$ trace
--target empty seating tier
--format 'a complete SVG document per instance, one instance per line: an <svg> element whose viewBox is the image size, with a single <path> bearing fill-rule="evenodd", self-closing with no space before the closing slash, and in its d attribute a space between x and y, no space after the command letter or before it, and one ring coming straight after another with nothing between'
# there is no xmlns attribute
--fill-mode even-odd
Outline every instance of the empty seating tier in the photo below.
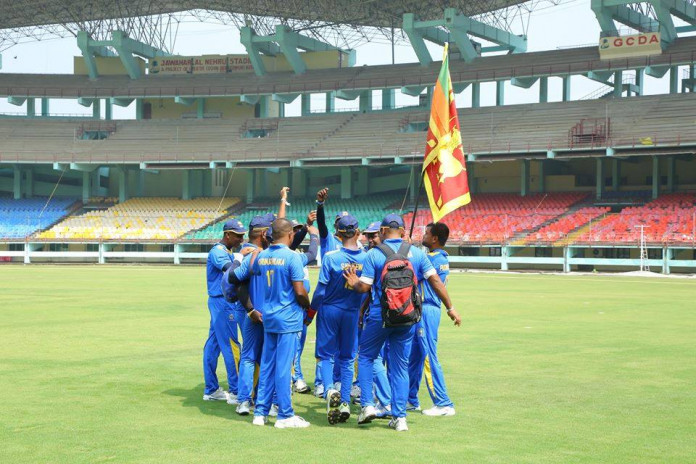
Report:
<svg viewBox="0 0 696 464"><path fill-rule="evenodd" d="M402 202L403 196L390 194L382 194L378 195L344 200L337 198L331 198L326 204L327 211L326 222L330 232L333 232L333 223L337 214L343 211L347 211L358 219L360 228L364 229L370 222L379 221L388 213L398 213L398 210L390 209L389 205ZM291 199L291 205L287 207L287 217L304 224L308 212L317 208L314 199ZM246 226L254 216L269 212L278 213L278 202L247 205L244 212L234 216ZM216 240L222 237L222 227L225 221L221 220L203 229L189 233L185 238L197 240Z"/></svg>
<svg viewBox="0 0 696 464"><path fill-rule="evenodd" d="M172 198L135 198L103 210L91 211L81 215L68 218L50 229L37 235L39 239L81 240L172 240L180 237L189 230L200 228L226 214L228 210L238 202L238 198L227 198L223 201L219 198L199 198L191 200L183 200Z"/></svg>
<svg viewBox="0 0 696 464"><path fill-rule="evenodd" d="M0 198L0 216L2 220L0 224L0 238L7 239L22 239L40 230L48 227L67 215L77 200L73 198L54 197L49 202L47 198L38 197L34 198L14 200L7 198Z"/></svg>
<svg viewBox="0 0 696 464"><path fill-rule="evenodd" d="M565 193L536 194L523 197L512 194L478 194L474 196L471 203L446 216L442 221L450 227L450 240L454 242L475 243L504 243L517 234L527 232L567 212L570 207L586 198L586 193ZM419 210L416 219L414 234L415 240L421 240L426 225L432 221L432 216L429 210ZM408 230L413 216L411 212L403 216Z"/></svg>
<svg viewBox="0 0 696 464"><path fill-rule="evenodd" d="M647 243L656 244L694 244L696 240L696 193L675 193L664 195L640 207L626 207L618 214L610 215L593 226L578 237L576 243L598 244L622 244L639 245L641 236L641 226L644 226L644 235Z"/></svg>
<svg viewBox="0 0 696 464"><path fill-rule="evenodd" d="M530 233L525 239L525 243L548 243L555 242L567 237L568 234L595 219L604 215L610 211L610 207L586 207L570 213L547 225L540 228L535 232Z"/></svg>
<svg viewBox="0 0 696 464"><path fill-rule="evenodd" d="M339 113L291 118L235 120L164 120L116 121L116 131L105 140L80 140L75 137L77 121L5 119L0 126L0 162L19 162L26 160L45 162L140 163L235 161L241 166L262 162L266 165L286 166L301 159L305 167L328 165L354 165L363 163L364 158L371 158L370 163L384 158L386 163L393 163L395 156L420 161L424 148L425 132L408 132L429 119L424 108L386 112L362 113ZM696 141L696 93L615 99L459 109L464 150L468 154L534 153L545 157L548 150L569 149L568 130L582 118L611 118L611 133L605 144L618 149L622 147L647 153L663 146L676 146ZM273 123L266 137L243 138L243 128L265 123Z"/></svg>

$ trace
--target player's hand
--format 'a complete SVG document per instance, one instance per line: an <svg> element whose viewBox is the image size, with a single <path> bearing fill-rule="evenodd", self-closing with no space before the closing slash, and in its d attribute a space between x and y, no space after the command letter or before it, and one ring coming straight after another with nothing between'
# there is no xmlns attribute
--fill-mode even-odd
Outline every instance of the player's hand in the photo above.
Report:
<svg viewBox="0 0 696 464"><path fill-rule="evenodd" d="M455 312L457 311L453 309L446 314L450 317L449 318L454 322L454 325L458 327L461 326L461 318L457 312Z"/></svg>
<svg viewBox="0 0 696 464"><path fill-rule="evenodd" d="M307 229L309 234L312 235L319 235L319 232L317 228L313 226L308 226Z"/></svg>
<svg viewBox="0 0 696 464"><path fill-rule="evenodd" d="M308 213L306 224L308 226L312 226L313 224L316 220L317 215L316 210L313 210Z"/></svg>
<svg viewBox="0 0 696 464"><path fill-rule="evenodd" d="M354 266L349 266L344 270L343 275L346 281L351 288L353 288L357 286L359 282L359 277L358 277Z"/></svg>
<svg viewBox="0 0 696 464"><path fill-rule="evenodd" d="M290 188L286 186L284 188L283 186L280 192L280 196L281 200L287 200L288 194L290 190Z"/></svg>
<svg viewBox="0 0 696 464"><path fill-rule="evenodd" d="M328 197L328 193L329 189L328 188L324 188L317 192L317 201L322 202L324 202Z"/></svg>
<svg viewBox="0 0 696 464"><path fill-rule="evenodd" d="M239 253L243 256L246 256L256 251L257 249L258 248L250 247L245 247L241 249Z"/></svg>
<svg viewBox="0 0 696 464"><path fill-rule="evenodd" d="M263 322L263 317L261 313L257 310L254 309L248 313L249 318L255 323L258 324L262 324Z"/></svg>

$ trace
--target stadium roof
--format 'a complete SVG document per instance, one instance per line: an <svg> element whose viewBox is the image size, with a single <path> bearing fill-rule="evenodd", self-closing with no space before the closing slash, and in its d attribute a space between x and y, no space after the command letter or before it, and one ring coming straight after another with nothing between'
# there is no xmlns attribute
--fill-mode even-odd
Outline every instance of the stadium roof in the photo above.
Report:
<svg viewBox="0 0 696 464"><path fill-rule="evenodd" d="M398 42L406 41L401 29L404 13L414 13L419 20L442 18L444 9L454 8L485 23L515 34L526 34L529 14L540 4L555 5L562 0L446 0L432 1L410 0L282 0L58 0L0 0L0 51L21 42L59 37L75 36L79 30L87 31L94 40L105 40L116 29L124 31L132 38L172 53L179 23L190 20L219 23L236 27L251 26L259 36L272 34L278 24L341 48L352 48L363 43L380 39Z"/></svg>
<svg viewBox="0 0 696 464"><path fill-rule="evenodd" d="M35 0L0 0L0 29L59 24L154 15L193 10L210 10L244 15L267 16L281 18L376 27L399 27L405 12L415 13L421 20L441 17L444 8L453 7L469 17L527 2L527 0L464 0L442 1L402 0L388 0L376 2L372 0L287 0L281 1L265 0L90 0L55 1Z"/></svg>

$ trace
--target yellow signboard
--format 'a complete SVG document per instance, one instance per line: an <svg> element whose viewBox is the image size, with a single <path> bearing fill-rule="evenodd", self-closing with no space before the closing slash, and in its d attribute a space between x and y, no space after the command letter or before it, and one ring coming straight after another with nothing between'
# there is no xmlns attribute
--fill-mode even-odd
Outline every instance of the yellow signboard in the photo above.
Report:
<svg viewBox="0 0 696 464"><path fill-rule="evenodd" d="M630 57L654 55L662 53L661 42L661 37L659 32L652 32L633 35L616 37L604 37L600 39L599 48L600 59L605 60Z"/></svg>
<svg viewBox="0 0 696 464"><path fill-rule="evenodd" d="M155 57L149 61L148 70L150 75L204 74L235 73L253 73L254 69L248 55L244 54L236 55L173 56L169 57ZM308 69L315 69L338 68L352 66L351 53L337 50L316 52L307 52L301 53ZM279 54L278 56L270 56L262 55L261 59L267 72L293 71L291 65L283 55Z"/></svg>

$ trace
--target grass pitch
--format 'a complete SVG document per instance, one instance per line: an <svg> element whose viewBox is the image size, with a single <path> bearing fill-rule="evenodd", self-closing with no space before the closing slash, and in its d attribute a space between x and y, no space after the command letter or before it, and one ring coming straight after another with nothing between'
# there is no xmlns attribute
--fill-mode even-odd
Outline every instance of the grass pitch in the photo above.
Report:
<svg viewBox="0 0 696 464"><path fill-rule="evenodd" d="M410 413L408 433L396 434L382 420L365 427L356 426L356 408L348 424L328 426L323 403L312 396L294 395L295 410L313 424L308 430L287 430L251 427L251 419L239 417L224 403L202 401L202 347L209 327L203 267L3 266L0 274L0 463L79 463L350 462L597 463L694 462L696 454L696 339L696 281L625 277L453 274L449 287L464 322L459 330L443 322L439 347L449 390L458 410L456 417L432 418ZM303 361L308 380L313 378L313 325ZM432 404L423 388L422 405ZM217 372L225 379L222 361Z"/></svg>

